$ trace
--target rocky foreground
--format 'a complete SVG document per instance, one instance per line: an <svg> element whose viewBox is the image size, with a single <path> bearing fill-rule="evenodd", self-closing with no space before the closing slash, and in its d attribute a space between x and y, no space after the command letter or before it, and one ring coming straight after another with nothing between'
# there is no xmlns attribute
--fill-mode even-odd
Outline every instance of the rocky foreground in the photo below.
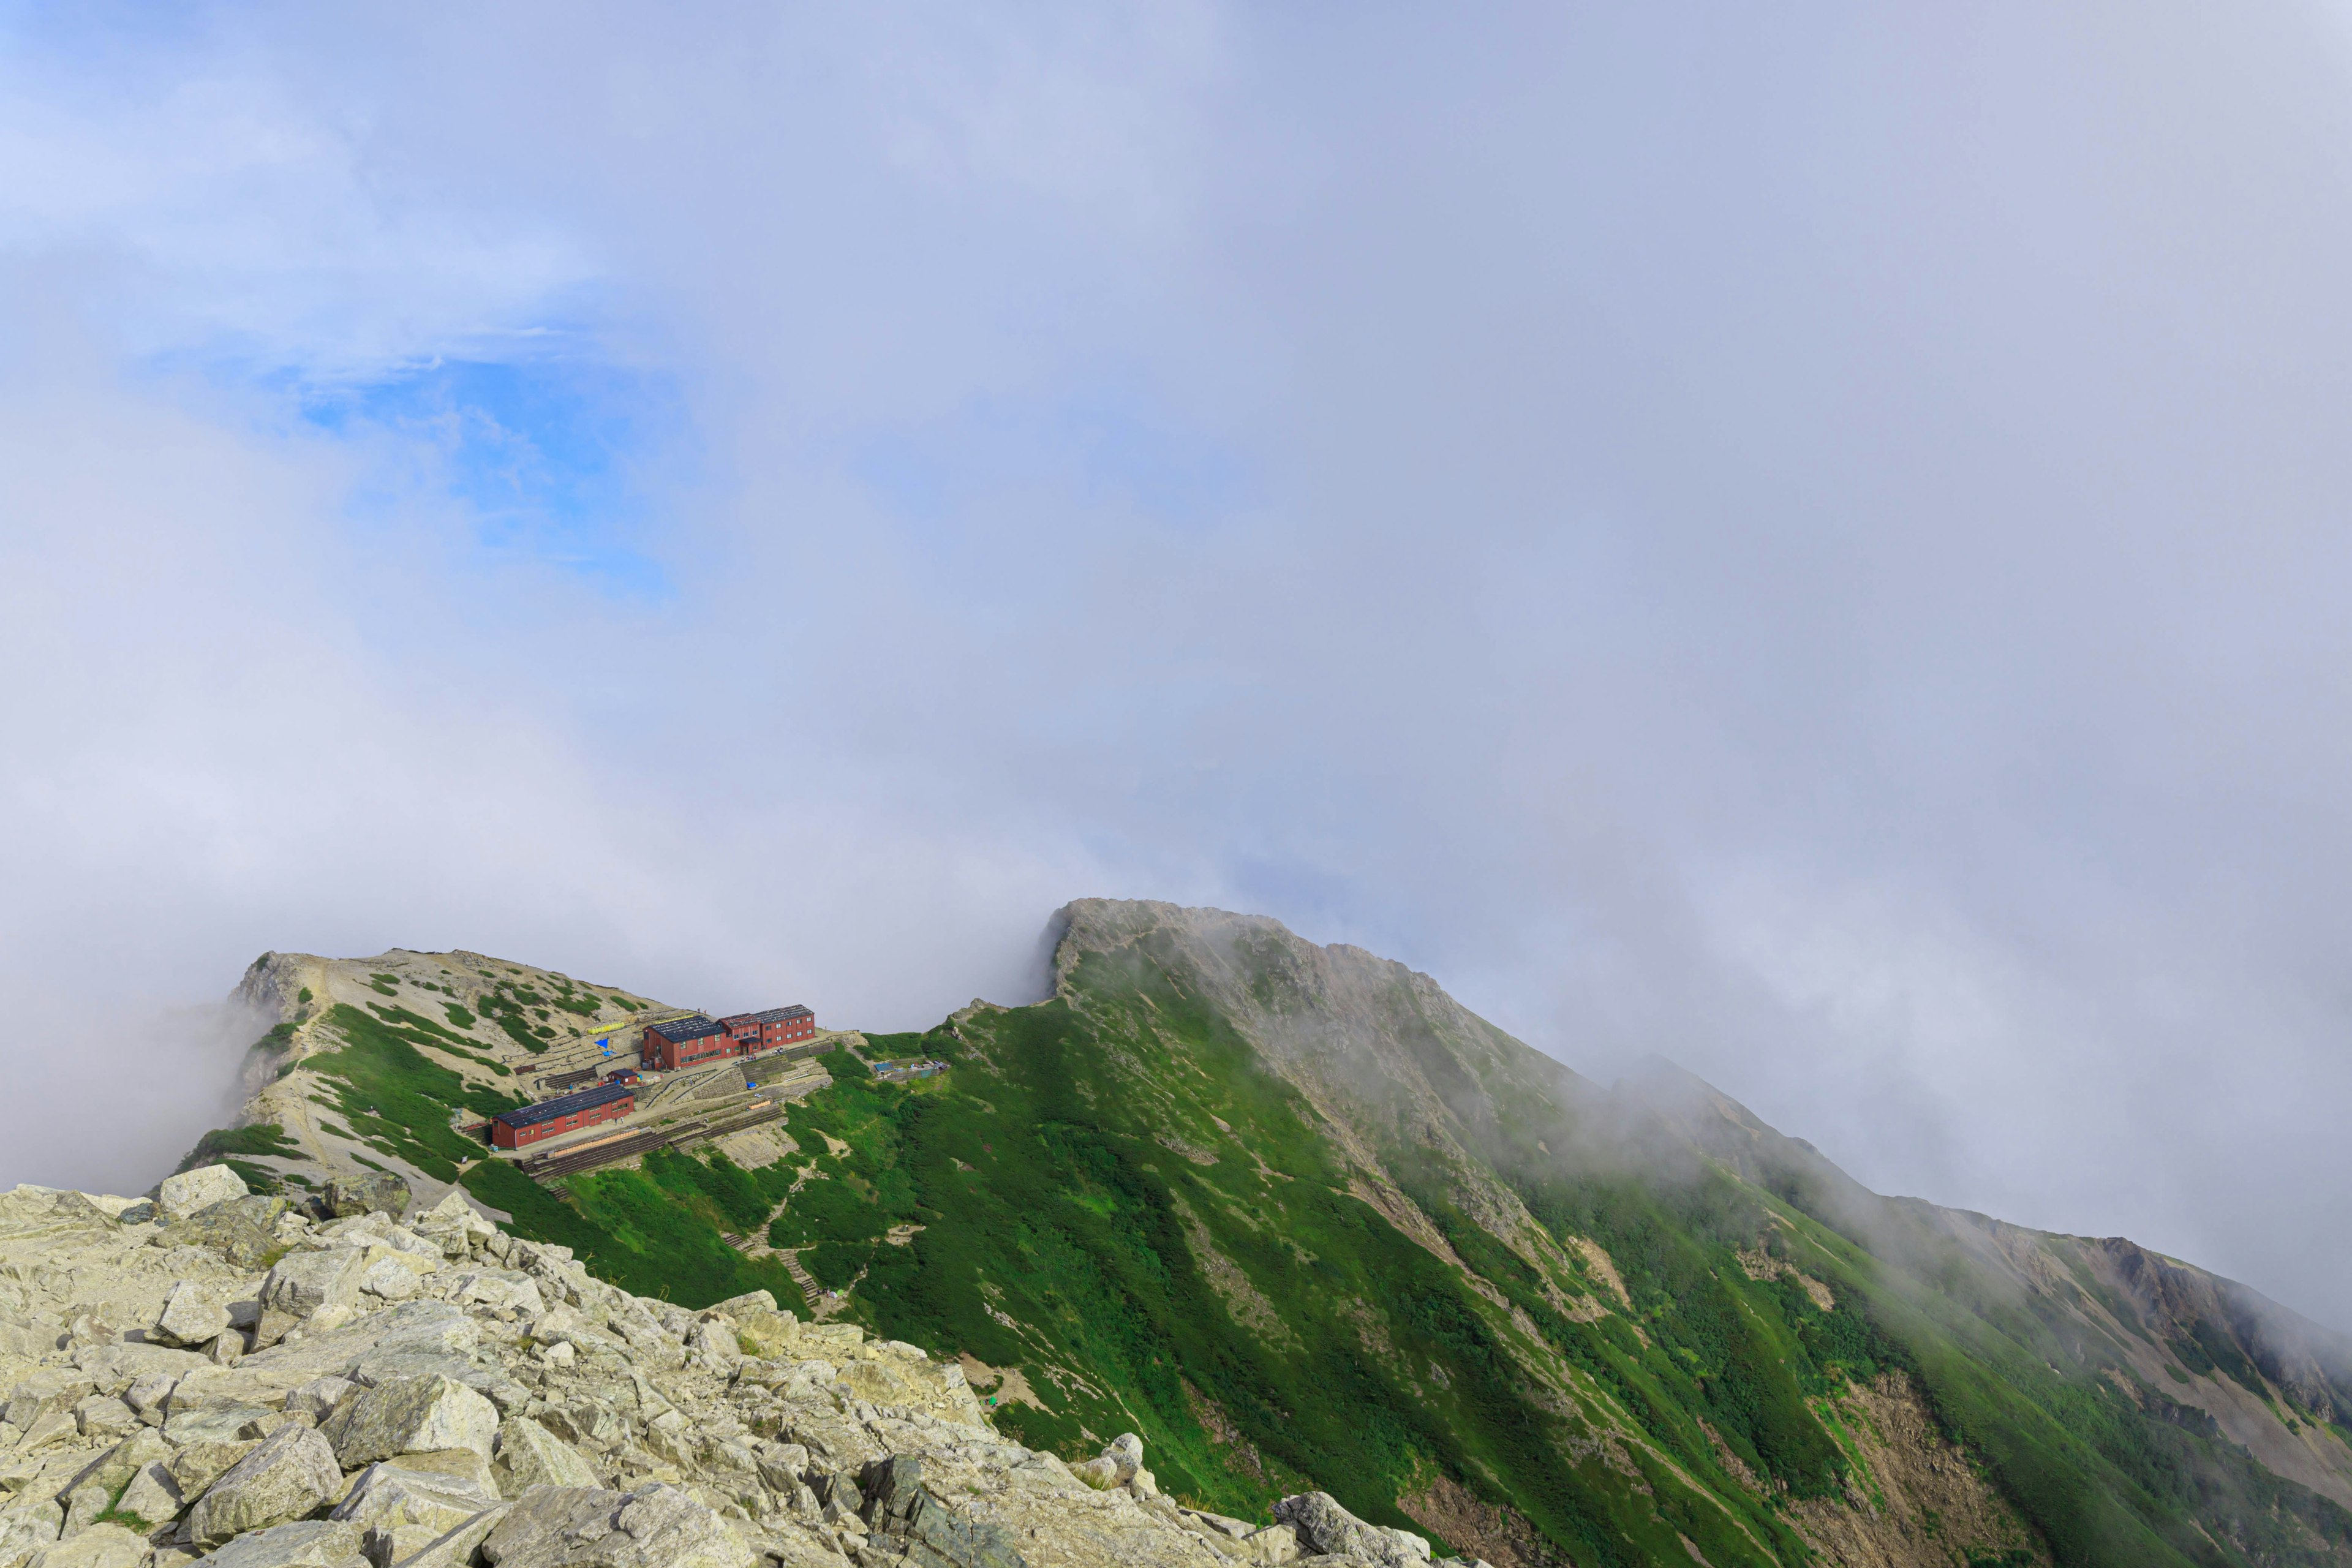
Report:
<svg viewBox="0 0 2352 1568"><path fill-rule="evenodd" d="M457 1193L403 1221L406 1189L385 1178L332 1187L313 1213L247 1191L233 1172L216 1165L173 1177L143 1202L20 1185L0 1201L0 1568L755 1568L759 1564L1139 1565L1322 1564L1333 1568L1419 1568L1430 1555L1421 1537L1361 1523L1320 1492L1284 1500L1269 1526L1187 1510L1159 1492L1132 1434L1076 1466L999 1437L955 1364L842 1324L803 1324L762 1291L696 1312L596 1280L562 1247L507 1236Z"/></svg>

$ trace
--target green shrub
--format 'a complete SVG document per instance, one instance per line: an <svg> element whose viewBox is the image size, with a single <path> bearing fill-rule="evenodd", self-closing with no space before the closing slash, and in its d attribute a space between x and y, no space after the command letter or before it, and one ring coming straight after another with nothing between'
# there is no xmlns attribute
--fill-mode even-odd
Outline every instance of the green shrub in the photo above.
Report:
<svg viewBox="0 0 2352 1568"><path fill-rule="evenodd" d="M449 1126L451 1110L463 1109L484 1118L527 1101L470 1084L459 1073L428 1060L404 1034L417 1018L408 1013L391 1020L376 1017L347 1005L338 1005L328 1016L347 1042L341 1048L313 1056L308 1062L334 1096L336 1108L360 1139L404 1160L437 1181L455 1181L459 1163L479 1156L480 1148Z"/></svg>
<svg viewBox="0 0 2352 1568"><path fill-rule="evenodd" d="M278 1173L240 1159L227 1158L216 1162L226 1166L235 1173L251 1192L264 1194L276 1194L283 1191L283 1183Z"/></svg>
<svg viewBox="0 0 2352 1568"><path fill-rule="evenodd" d="M462 1184L487 1203L511 1213L513 1233L570 1247L597 1275L633 1291L694 1308L764 1288L788 1309L806 1312L807 1304L780 1259L745 1258L724 1241L709 1199L697 1189L698 1178L669 1169L667 1182L647 1172L614 1169L568 1178L558 1189L541 1188L507 1162L488 1159L466 1173ZM666 1152L676 1161L700 1165L692 1156Z"/></svg>
<svg viewBox="0 0 2352 1568"><path fill-rule="evenodd" d="M183 1172L208 1164L226 1163L226 1156L236 1155L301 1158L302 1151L278 1124L260 1122L234 1128L217 1129L205 1132L174 1169Z"/></svg>

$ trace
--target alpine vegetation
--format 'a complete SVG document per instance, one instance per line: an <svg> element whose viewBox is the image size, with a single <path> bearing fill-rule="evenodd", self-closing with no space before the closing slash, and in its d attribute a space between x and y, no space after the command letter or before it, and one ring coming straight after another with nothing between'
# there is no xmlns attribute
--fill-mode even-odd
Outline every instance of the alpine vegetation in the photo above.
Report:
<svg viewBox="0 0 2352 1568"><path fill-rule="evenodd" d="M1957 1567L2352 1565L2352 1345L2236 1284L2118 1238L2069 1237L1868 1192L1806 1145L1674 1069L1603 1088L1470 1015L1428 977L1351 947L1316 947L1268 920L1162 904L1081 900L1055 919L1052 994L1023 1007L975 1003L919 1035L822 1029L705 1063L640 1049L649 1023L698 1013L475 954L265 955L239 994L279 1020L247 1060L247 1107L142 1200L17 1188L0 1215L0 1565L597 1565L1255 1563ZM507 1149L484 1131L524 1105L567 1106L584 1082L626 1082L625 1109Z"/></svg>

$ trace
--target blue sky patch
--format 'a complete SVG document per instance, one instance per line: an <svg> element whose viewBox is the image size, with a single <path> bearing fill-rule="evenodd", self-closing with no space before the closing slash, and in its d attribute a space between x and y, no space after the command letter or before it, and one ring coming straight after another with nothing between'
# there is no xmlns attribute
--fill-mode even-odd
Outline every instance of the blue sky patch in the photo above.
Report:
<svg viewBox="0 0 2352 1568"><path fill-rule="evenodd" d="M656 525L653 491L674 480L688 447L684 402L668 378L604 363L563 360L502 362L449 359L405 369L368 383L300 389L301 416L319 428L344 434L373 426L418 444L435 456L440 483L476 517L481 545L495 552L526 555L592 581L605 591L634 597L666 598L671 584L648 546Z"/></svg>

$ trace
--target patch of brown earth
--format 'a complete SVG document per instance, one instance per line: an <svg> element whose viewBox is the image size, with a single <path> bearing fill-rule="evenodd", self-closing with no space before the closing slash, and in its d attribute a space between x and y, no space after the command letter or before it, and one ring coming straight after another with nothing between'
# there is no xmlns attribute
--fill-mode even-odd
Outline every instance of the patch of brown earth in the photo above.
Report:
<svg viewBox="0 0 2352 1568"><path fill-rule="evenodd" d="M1191 1413L1231 1471L1262 1484L1269 1483L1276 1468L1251 1443L1223 1407L1186 1380L1181 1384Z"/></svg>
<svg viewBox="0 0 2352 1568"><path fill-rule="evenodd" d="M1607 1288L1629 1314L1633 1310L1630 1294L1610 1255L1596 1242L1581 1237L1570 1237L1568 1240L1591 1270Z"/></svg>
<svg viewBox="0 0 2352 1568"><path fill-rule="evenodd" d="M1268 1299L1256 1289L1244 1271L1216 1247L1213 1237L1192 1208L1179 1195L1172 1202L1195 1260L1211 1286L1235 1321L1276 1349L1287 1352L1298 1348L1298 1339Z"/></svg>
<svg viewBox="0 0 2352 1568"><path fill-rule="evenodd" d="M1026 1404L1042 1410L1045 1408L1036 1396L1020 1368L995 1369L965 1352L958 1355L968 1384L988 1407L998 1408L1015 1404Z"/></svg>
<svg viewBox="0 0 2352 1568"><path fill-rule="evenodd" d="M1946 1440L1915 1386L1903 1373L1889 1371L1869 1384L1851 1384L1834 1411L1867 1470L1855 1469L1844 1499L1811 1499L1790 1507L1793 1524L1825 1562L1844 1568L1948 1568L1974 1552L1987 1557L2022 1548L2036 1565L2052 1563L2047 1549L1960 1448Z"/></svg>
<svg viewBox="0 0 2352 1568"><path fill-rule="evenodd" d="M1825 1313L1835 1310L1834 1295L1824 1283L1807 1275L1785 1260L1760 1250L1741 1250L1735 1254L1748 1278L1753 1280L1770 1280L1784 1277L1795 1279L1815 1307Z"/></svg>
<svg viewBox="0 0 2352 1568"><path fill-rule="evenodd" d="M1508 1508L1485 1501L1452 1478L1441 1476L1418 1490L1398 1498L1398 1509L1453 1547L1456 1554L1483 1559L1496 1568L1572 1568L1572 1559L1541 1536L1524 1516Z"/></svg>

